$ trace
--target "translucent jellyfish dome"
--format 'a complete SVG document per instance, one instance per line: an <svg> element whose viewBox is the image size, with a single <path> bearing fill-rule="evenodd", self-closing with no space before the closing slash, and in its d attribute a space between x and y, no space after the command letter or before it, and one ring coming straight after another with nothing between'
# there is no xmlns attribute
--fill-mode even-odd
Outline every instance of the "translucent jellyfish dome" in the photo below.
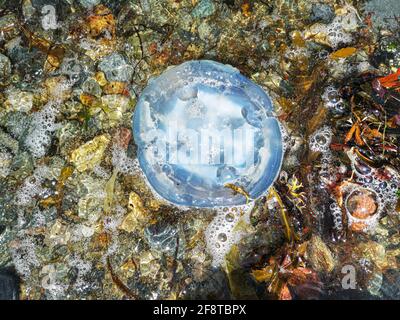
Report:
<svg viewBox="0 0 400 320"><path fill-rule="evenodd" d="M133 120L133 130L140 165L151 186L160 196L173 204L192 207L205 207L230 206L246 204L249 198L254 199L263 195L274 181L280 169L283 154L282 139L279 123L272 113L273 108L270 98L262 89L231 66L207 60L187 62L169 69L156 78L151 80L141 95L136 107Z"/></svg>

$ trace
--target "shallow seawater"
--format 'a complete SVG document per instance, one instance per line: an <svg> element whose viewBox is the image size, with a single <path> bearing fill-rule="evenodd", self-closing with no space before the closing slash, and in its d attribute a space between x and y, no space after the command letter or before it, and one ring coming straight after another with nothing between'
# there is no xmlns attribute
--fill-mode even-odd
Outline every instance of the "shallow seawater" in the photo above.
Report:
<svg viewBox="0 0 400 320"><path fill-rule="evenodd" d="M400 239L399 235L400 159L399 154L400 110L400 30L398 1L307 1L121 0L38 0L22 1L0 0L0 299L347 299L400 299Z"/></svg>

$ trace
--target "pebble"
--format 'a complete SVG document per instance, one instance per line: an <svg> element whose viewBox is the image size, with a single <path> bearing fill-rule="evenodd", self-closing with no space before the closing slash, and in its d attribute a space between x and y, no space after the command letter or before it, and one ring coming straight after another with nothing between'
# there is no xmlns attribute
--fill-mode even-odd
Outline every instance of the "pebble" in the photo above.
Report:
<svg viewBox="0 0 400 320"><path fill-rule="evenodd" d="M335 14L334 9L330 5L322 3L316 3L312 5L311 20L313 22L321 22L327 24L331 23L335 16Z"/></svg>
<svg viewBox="0 0 400 320"><path fill-rule="evenodd" d="M0 300L18 300L19 298L19 280L16 274L11 269L7 268L1 268L0 271Z"/></svg>
<svg viewBox="0 0 400 320"><path fill-rule="evenodd" d="M201 0L192 11L192 16L196 18L205 18L212 15L216 10L214 3L210 0Z"/></svg>
<svg viewBox="0 0 400 320"><path fill-rule="evenodd" d="M123 56L117 53L114 53L104 58L100 63L98 67L100 71L104 72L108 81L113 81L128 82L131 80L133 73L133 67L128 64Z"/></svg>

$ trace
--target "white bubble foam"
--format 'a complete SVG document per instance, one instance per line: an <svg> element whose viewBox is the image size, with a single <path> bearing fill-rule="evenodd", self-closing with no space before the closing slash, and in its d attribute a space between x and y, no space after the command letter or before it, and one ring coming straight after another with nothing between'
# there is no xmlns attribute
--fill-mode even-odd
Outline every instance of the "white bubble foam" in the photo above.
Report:
<svg viewBox="0 0 400 320"><path fill-rule="evenodd" d="M234 229L238 222L242 219L248 220L248 216L254 204L248 205L229 207L222 207L217 209L217 215L209 225L205 233L207 248L213 258L212 262L213 266L219 266L224 263L225 257L233 245L237 243L243 237L243 232Z"/></svg>

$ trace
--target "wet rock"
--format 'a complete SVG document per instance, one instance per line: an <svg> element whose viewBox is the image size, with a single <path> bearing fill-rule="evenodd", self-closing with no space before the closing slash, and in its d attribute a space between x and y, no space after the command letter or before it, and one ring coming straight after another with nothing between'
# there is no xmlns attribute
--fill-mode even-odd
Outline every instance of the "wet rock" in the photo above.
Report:
<svg viewBox="0 0 400 320"><path fill-rule="evenodd" d="M31 155L27 152L20 152L13 158L13 162L11 168L12 172L12 176L16 179L23 179L27 177L33 170L34 168L33 161Z"/></svg>
<svg viewBox="0 0 400 320"><path fill-rule="evenodd" d="M78 170L82 172L86 170L91 169L95 166L100 163L103 157L104 152L110 140L109 135L101 135L88 142L81 146L77 149L72 152L71 157L71 162L75 165Z"/></svg>
<svg viewBox="0 0 400 320"><path fill-rule="evenodd" d="M128 82L131 80L133 73L133 67L127 63L124 57L118 53L114 53L104 58L99 64L98 69L103 72L104 72L108 81L113 81Z"/></svg>
<svg viewBox="0 0 400 320"><path fill-rule="evenodd" d="M322 3L316 3L312 5L312 9L311 16L310 18L312 22L321 22L326 24L331 23L335 16L335 13L333 8L331 5Z"/></svg>
<svg viewBox="0 0 400 320"><path fill-rule="evenodd" d="M0 41L5 40L9 40L14 37L18 36L17 20L16 16L13 14L8 14L1 17L0 18L0 32L1 36L0 37Z"/></svg>
<svg viewBox="0 0 400 320"><path fill-rule="evenodd" d="M5 210L4 206L3 199L0 199L0 268L9 264L11 260L11 258L8 247L9 243L15 235L15 231L11 230L11 227L8 227L7 224L10 225L10 224L9 220L10 216Z"/></svg>
<svg viewBox="0 0 400 320"><path fill-rule="evenodd" d="M4 178L7 177L10 172L10 169L12 161L12 155L8 152L0 149L0 178Z"/></svg>
<svg viewBox="0 0 400 320"><path fill-rule="evenodd" d="M36 11L36 10L33 6L31 0L23 0L22 3L22 11L23 15L26 20L30 20L34 15Z"/></svg>
<svg viewBox="0 0 400 320"><path fill-rule="evenodd" d="M196 6L191 13L193 17L198 18L205 18L213 14L216 10L215 4L214 4L212 0L201 0Z"/></svg>
<svg viewBox="0 0 400 320"><path fill-rule="evenodd" d="M0 269L0 300L18 300L19 298L19 279L15 272L10 268L4 268Z"/></svg>
<svg viewBox="0 0 400 320"><path fill-rule="evenodd" d="M98 82L95 80L91 78L89 78L83 83L82 88L82 90L87 93L97 97L100 97L102 92L101 88Z"/></svg>
<svg viewBox="0 0 400 320"><path fill-rule="evenodd" d="M397 24L396 17L400 17L400 2L396 0L370 0L365 3L364 8L365 13L373 13L372 16L373 27L378 28L376 29L383 28L396 28Z"/></svg>
<svg viewBox="0 0 400 320"><path fill-rule="evenodd" d="M399 270L391 269L384 273L380 290L383 299L393 299L397 300L400 299L400 274Z"/></svg>
<svg viewBox="0 0 400 320"><path fill-rule="evenodd" d="M5 81L10 74L11 72L11 64L10 59L6 56L0 53L0 81Z"/></svg>
<svg viewBox="0 0 400 320"><path fill-rule="evenodd" d="M23 42L22 37L16 37L6 43L5 47L7 55L10 59L16 70L25 81L32 81L41 79L43 75L43 67L45 63L47 55L33 47L31 48L24 46Z"/></svg>
<svg viewBox="0 0 400 320"><path fill-rule="evenodd" d="M14 154L17 154L19 149L18 141L14 139L9 135L0 129L0 147L2 147L10 151Z"/></svg>
<svg viewBox="0 0 400 320"><path fill-rule="evenodd" d="M14 90L10 90L7 94L7 99L5 104L9 111L18 111L26 113L30 111L32 109L33 105L34 97L33 93L27 91L23 91L16 89Z"/></svg>
<svg viewBox="0 0 400 320"><path fill-rule="evenodd" d="M101 3L101 0L79 0L79 2L83 7L87 8L91 8Z"/></svg>
<svg viewBox="0 0 400 320"><path fill-rule="evenodd" d="M230 292L229 286L229 282L223 270L219 269L213 270L205 270L208 275L204 281L198 282L192 281L185 289L185 293L182 299L211 299L211 300L215 299L219 300L228 299L232 299Z"/></svg>
<svg viewBox="0 0 400 320"><path fill-rule="evenodd" d="M141 276L146 277L156 278L158 273L160 269L160 265L156 256L154 256L152 252L148 251L143 251L140 256L139 260L141 273Z"/></svg>
<svg viewBox="0 0 400 320"><path fill-rule="evenodd" d="M321 238L317 236L313 236L308 244L307 249L307 255L313 269L320 272L332 272L336 264L336 261L332 253L327 245L323 242Z"/></svg>
<svg viewBox="0 0 400 320"><path fill-rule="evenodd" d="M127 215L124 218L119 228L127 232L132 232L137 229L139 224L145 220L147 213L142 201L140 197L135 193L131 192L129 196L129 201L128 205L129 211Z"/></svg>
<svg viewBox="0 0 400 320"><path fill-rule="evenodd" d="M128 110L131 105L131 101L128 97L121 95L116 95L113 94L109 95L102 95L101 101L104 107L104 112L99 112L99 119L101 124L103 128L115 127L116 126L125 120L129 120L129 118L124 120L124 115Z"/></svg>
<svg viewBox="0 0 400 320"><path fill-rule="evenodd" d="M148 226L145 230L145 237L149 244L154 250L171 254L174 254L176 247L177 243L178 233L177 229L171 225L164 222L159 223Z"/></svg>

